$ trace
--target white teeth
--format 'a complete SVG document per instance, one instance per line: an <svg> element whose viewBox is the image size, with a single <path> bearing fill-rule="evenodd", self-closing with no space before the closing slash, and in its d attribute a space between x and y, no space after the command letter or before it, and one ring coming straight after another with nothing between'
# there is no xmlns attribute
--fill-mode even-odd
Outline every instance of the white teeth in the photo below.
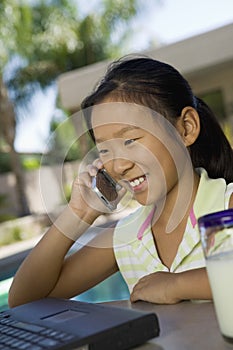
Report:
<svg viewBox="0 0 233 350"><path fill-rule="evenodd" d="M145 178L143 177L139 177L141 178L138 178L132 181L130 181L130 185L133 187L137 186L145 180Z"/></svg>

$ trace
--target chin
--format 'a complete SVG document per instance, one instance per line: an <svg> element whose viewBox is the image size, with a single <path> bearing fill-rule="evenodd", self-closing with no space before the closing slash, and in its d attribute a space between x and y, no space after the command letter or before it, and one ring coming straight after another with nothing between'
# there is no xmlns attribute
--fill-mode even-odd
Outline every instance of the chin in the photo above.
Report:
<svg viewBox="0 0 233 350"><path fill-rule="evenodd" d="M140 205L144 206L148 206L156 203L156 201L148 198L141 198L138 196L134 196L134 198Z"/></svg>
<svg viewBox="0 0 233 350"><path fill-rule="evenodd" d="M134 198L140 205L144 206L148 206L152 205L161 206L161 205L163 206L166 199L166 195L160 193L156 196L147 196L145 199L145 196L134 196Z"/></svg>

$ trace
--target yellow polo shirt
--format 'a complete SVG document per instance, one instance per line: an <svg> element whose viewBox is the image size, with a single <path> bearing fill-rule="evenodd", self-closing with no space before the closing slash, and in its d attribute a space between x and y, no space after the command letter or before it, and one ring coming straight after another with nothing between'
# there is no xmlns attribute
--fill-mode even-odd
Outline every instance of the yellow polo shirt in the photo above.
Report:
<svg viewBox="0 0 233 350"><path fill-rule="evenodd" d="M195 170L200 173L201 177L197 193L192 212L190 214L184 234L176 255L172 264L170 270L161 262L155 245L151 228L151 222L154 212L154 206L142 206L138 210L127 217L119 221L114 232L114 252L120 270L128 286L130 293L134 286L140 278L148 274L160 271L180 272L205 266L205 262L200 240L200 237L196 220L203 215L221 210L227 209L230 197L233 192L233 183L227 185L224 179L210 179L206 171L200 168Z"/></svg>

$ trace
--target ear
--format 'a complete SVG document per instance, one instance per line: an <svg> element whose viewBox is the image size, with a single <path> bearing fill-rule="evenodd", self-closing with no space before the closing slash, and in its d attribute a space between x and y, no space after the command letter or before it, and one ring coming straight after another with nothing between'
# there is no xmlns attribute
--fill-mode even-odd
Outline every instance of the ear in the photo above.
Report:
<svg viewBox="0 0 233 350"><path fill-rule="evenodd" d="M200 121L199 116L196 110L192 107L184 107L178 120L176 126L177 130L179 133L184 142L185 146L187 147L193 144L196 140L200 132Z"/></svg>

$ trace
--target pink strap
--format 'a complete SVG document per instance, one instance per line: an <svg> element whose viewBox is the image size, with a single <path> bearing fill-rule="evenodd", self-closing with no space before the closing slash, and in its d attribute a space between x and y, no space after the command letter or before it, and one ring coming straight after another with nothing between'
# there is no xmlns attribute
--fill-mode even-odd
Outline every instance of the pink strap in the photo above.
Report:
<svg viewBox="0 0 233 350"><path fill-rule="evenodd" d="M146 219L141 226L138 232L137 236L138 240L142 240L142 239L144 232L146 229L150 224L154 214L156 207L152 209L152 210Z"/></svg>
<svg viewBox="0 0 233 350"><path fill-rule="evenodd" d="M196 226L197 222L197 220L192 206L190 213L190 218L193 228Z"/></svg>
<svg viewBox="0 0 233 350"><path fill-rule="evenodd" d="M156 209L156 207L152 209L152 210L146 219L141 226L138 232L137 236L138 240L142 240L142 239L144 232L149 225L153 217L154 213ZM194 211L192 206L190 213L190 217L191 223L194 229L195 225L196 227L197 221Z"/></svg>

